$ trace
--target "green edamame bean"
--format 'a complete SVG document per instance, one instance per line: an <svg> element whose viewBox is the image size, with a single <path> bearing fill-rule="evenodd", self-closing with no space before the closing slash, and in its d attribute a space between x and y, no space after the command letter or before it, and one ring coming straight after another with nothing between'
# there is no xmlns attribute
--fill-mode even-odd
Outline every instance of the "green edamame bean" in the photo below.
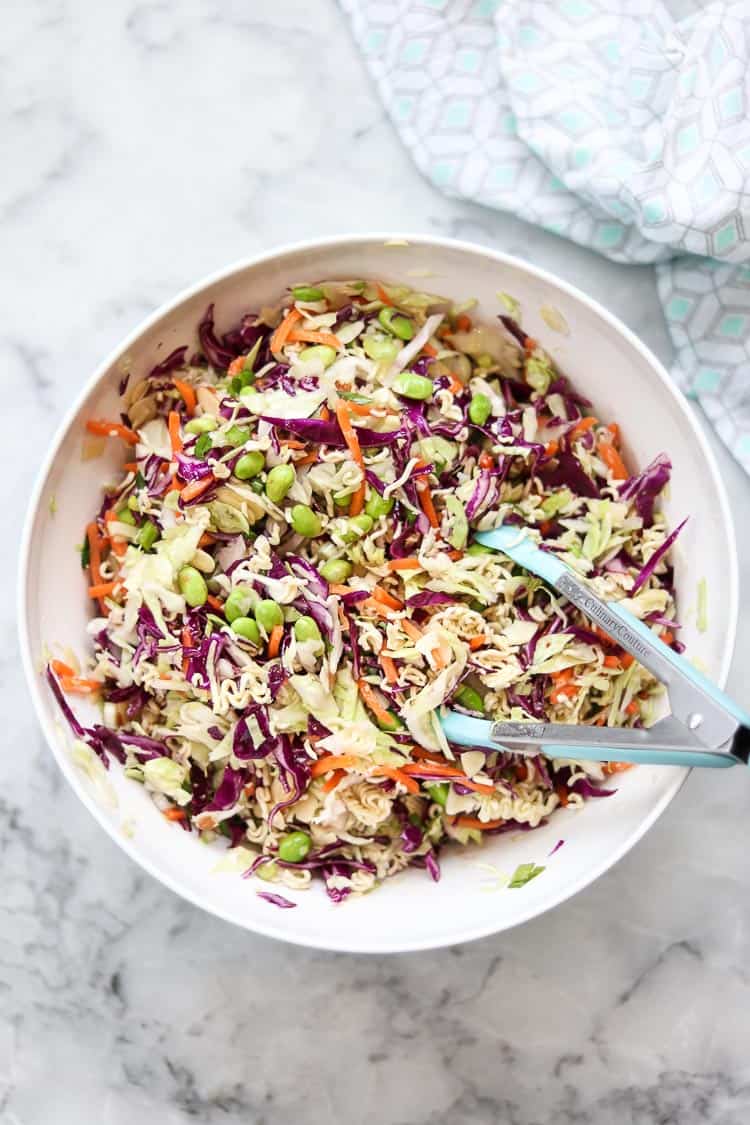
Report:
<svg viewBox="0 0 750 1125"><path fill-rule="evenodd" d="M392 390L403 397L421 401L429 399L433 392L433 382L428 378L409 371L403 371L393 380Z"/></svg>
<svg viewBox="0 0 750 1125"><path fill-rule="evenodd" d="M250 437L250 431L243 427L236 425L232 425L228 431L223 436L222 441L227 444L236 447L244 444Z"/></svg>
<svg viewBox="0 0 750 1125"><path fill-rule="evenodd" d="M152 548L160 536L159 528L151 521L147 521L141 527L138 532L136 542L143 550L148 551Z"/></svg>
<svg viewBox="0 0 750 1125"><path fill-rule="evenodd" d="M256 604L254 612L256 621L266 633L270 633L274 627L283 624L283 612L281 608L277 603L270 599L263 599Z"/></svg>
<svg viewBox="0 0 750 1125"><path fill-rule="evenodd" d="M366 512L362 512L361 515L353 515L349 522L350 528L353 528L362 535L367 535L367 533L373 529L374 523L373 517Z"/></svg>
<svg viewBox="0 0 750 1125"><path fill-rule="evenodd" d="M245 587L237 587L231 591L227 598L224 607L224 613L227 620L231 623L238 618L246 616L252 605L253 598L251 590Z"/></svg>
<svg viewBox="0 0 750 1125"><path fill-rule="evenodd" d="M363 337L363 345L366 355L370 358L376 361L382 360L391 362L395 357L400 349L398 344L395 339L378 334Z"/></svg>
<svg viewBox="0 0 750 1125"><path fill-rule="evenodd" d="M287 834L280 840L278 851L279 858L284 862L293 863L301 862L308 854L312 845L311 837L305 832L298 830Z"/></svg>
<svg viewBox="0 0 750 1125"><path fill-rule="evenodd" d="M474 689L467 685L462 685L453 695L454 700L467 709L484 713L484 703L481 695Z"/></svg>
<svg viewBox="0 0 750 1125"><path fill-rule="evenodd" d="M311 345L301 350L299 354L299 359L306 362L318 359L322 362L324 369L327 369L334 361L336 357L336 350L326 345Z"/></svg>
<svg viewBox="0 0 750 1125"><path fill-rule="evenodd" d="M309 506L301 504L295 504L291 511L291 523L294 530L299 534L310 538L318 536L321 532L322 528L322 524L320 518Z"/></svg>
<svg viewBox="0 0 750 1125"><path fill-rule="evenodd" d="M279 870L275 862L271 861L260 864L256 870L257 877L269 882L275 881L278 875Z"/></svg>
<svg viewBox="0 0 750 1125"><path fill-rule="evenodd" d="M193 418L188 421L185 426L185 432L194 435L198 435L208 433L216 428L217 424L216 417L206 414L199 417Z"/></svg>
<svg viewBox="0 0 750 1125"><path fill-rule="evenodd" d="M469 405L468 412L470 420L477 425L483 426L491 414L492 406L489 398L484 393L477 393L473 395Z"/></svg>
<svg viewBox="0 0 750 1125"><path fill-rule="evenodd" d="M429 784L425 786L433 801L445 809L449 790L449 783L444 782Z"/></svg>
<svg viewBox="0 0 750 1125"><path fill-rule="evenodd" d="M350 577L353 571L353 567L348 561L340 559L330 559L320 566L319 570L323 578L327 581L333 583L343 583Z"/></svg>
<svg viewBox="0 0 750 1125"><path fill-rule="evenodd" d="M486 555L490 555L495 553L492 549L487 547L480 543L473 543L466 549L465 554L473 556Z"/></svg>
<svg viewBox="0 0 750 1125"><path fill-rule="evenodd" d="M337 507L348 507L351 500L351 493L338 493L333 496L334 505Z"/></svg>
<svg viewBox="0 0 750 1125"><path fill-rule="evenodd" d="M135 527L136 522L135 518L131 510L126 506L117 511L116 516L118 521Z"/></svg>
<svg viewBox="0 0 750 1125"><path fill-rule="evenodd" d="M476 358L476 364L482 368L490 368L495 362L492 356L487 353L480 353Z"/></svg>
<svg viewBox="0 0 750 1125"><path fill-rule="evenodd" d="M273 467L268 474L266 482L266 494L273 503L280 503L286 496L294 483L296 475L294 468L288 464L281 464Z"/></svg>
<svg viewBox="0 0 750 1125"><path fill-rule="evenodd" d="M315 302L324 299L324 293L320 288L311 286L297 286L292 289L292 294L297 301L310 302Z"/></svg>
<svg viewBox="0 0 750 1125"><path fill-rule="evenodd" d="M178 586L188 605L192 607L202 606L206 602L208 595L207 586L202 574L194 566L184 566L178 574Z"/></svg>
<svg viewBox="0 0 750 1125"><path fill-rule="evenodd" d="M293 627L294 635L297 641L302 642L313 640L321 641L322 637L318 625L312 617L307 615L303 615L298 618Z"/></svg>
<svg viewBox="0 0 750 1125"><path fill-rule="evenodd" d="M386 306L379 311L378 318L380 324L392 335L405 341L411 340L414 335L414 325L412 320L400 313L394 308Z"/></svg>
<svg viewBox="0 0 750 1125"><path fill-rule="evenodd" d="M231 623L231 630L236 634L251 642L256 645L259 645L261 640L259 627L255 620L246 616L238 616L233 619Z"/></svg>
<svg viewBox="0 0 750 1125"><path fill-rule="evenodd" d="M247 480L258 476L264 467L265 461L263 454L258 451L251 451L241 456L238 460L234 469L234 475L241 480Z"/></svg>
<svg viewBox="0 0 750 1125"><path fill-rule="evenodd" d="M373 491L365 505L365 513L375 520L385 515L389 514L393 507L394 501L390 498L385 498Z"/></svg>

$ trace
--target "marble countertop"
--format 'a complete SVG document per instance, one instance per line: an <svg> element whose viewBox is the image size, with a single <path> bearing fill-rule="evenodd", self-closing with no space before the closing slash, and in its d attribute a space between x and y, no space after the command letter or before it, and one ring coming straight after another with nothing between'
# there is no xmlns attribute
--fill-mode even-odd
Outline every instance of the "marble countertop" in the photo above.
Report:
<svg viewBox="0 0 750 1125"><path fill-rule="evenodd" d="M189 1125L355 1122L359 1125L522 1125L741 1124L750 1120L750 1067L746 1049L750 1019L750 869L746 861L750 786L745 776L695 772L656 828L613 871L565 905L520 929L464 947L398 957L348 957L283 946L233 928L184 903L134 866L99 829L63 783L33 716L13 640L0 657L5 731L0 802L3 866L0 938L0 1124L5 1125ZM3 10L0 222L3 256L0 384L3 389L6 530L0 552L6 591L13 585L18 530L39 460L69 398L103 355L148 312L187 283L239 256L315 234L388 228L453 235L509 250L561 273L619 314L667 361L671 354L649 269L618 267L513 219L442 198L421 179L401 149L350 41L346 22L333 0L192 0L91 4L83 0L26 0ZM748 511L748 482L720 448L717 452L737 517ZM749 603L745 600L731 688L742 697L750 648ZM0 608L4 637L16 636L11 597ZM738 518L741 560L750 560L750 527Z"/></svg>

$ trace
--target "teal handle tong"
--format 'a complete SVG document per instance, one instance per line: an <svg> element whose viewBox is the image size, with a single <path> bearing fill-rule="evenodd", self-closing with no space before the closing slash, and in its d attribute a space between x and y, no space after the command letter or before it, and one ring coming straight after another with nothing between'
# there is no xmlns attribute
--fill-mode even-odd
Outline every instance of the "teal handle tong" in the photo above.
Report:
<svg viewBox="0 0 750 1125"><path fill-rule="evenodd" d="M508 556L514 562L554 587L641 663L667 688L672 713L646 729L603 727L541 722L492 722L450 710L441 715L441 724L448 741L458 745L510 750L515 753L536 754L541 750L547 757L709 767L724 767L747 762L750 757L750 716L688 662L663 643L650 628L616 602L606 602L598 597L555 555L540 548L521 527L509 526L474 534L477 541Z"/></svg>

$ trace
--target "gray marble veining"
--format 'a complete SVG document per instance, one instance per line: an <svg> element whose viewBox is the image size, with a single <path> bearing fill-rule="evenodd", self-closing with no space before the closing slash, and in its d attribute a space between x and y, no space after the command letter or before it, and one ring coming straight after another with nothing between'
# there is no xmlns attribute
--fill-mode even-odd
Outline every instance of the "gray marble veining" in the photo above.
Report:
<svg viewBox="0 0 750 1125"><path fill-rule="evenodd" d="M3 9L0 212L3 269L0 330L5 526L0 552L7 597L0 602L3 741L0 822L3 864L0 935L0 1122L4 1125L189 1125L356 1122L360 1125L635 1125L743 1125L749 1120L750 870L746 862L750 778L696 771L661 822L612 872L566 905L518 930L462 948L390 958L354 958L287 947L244 933L192 909L134 867L90 819L61 780L33 719L19 668L11 595L18 530L37 465L64 406L98 359L147 312L186 283L237 257L291 239L348 230L409 229L464 237L517 252L572 279L620 315L666 360L670 354L649 270L618 267L515 220L442 198L421 180L391 131L333 0L218 0L93 4L80 0L13 0ZM738 519L742 562L750 560L747 481L724 453L717 451ZM746 599L731 689L746 698L750 624Z"/></svg>

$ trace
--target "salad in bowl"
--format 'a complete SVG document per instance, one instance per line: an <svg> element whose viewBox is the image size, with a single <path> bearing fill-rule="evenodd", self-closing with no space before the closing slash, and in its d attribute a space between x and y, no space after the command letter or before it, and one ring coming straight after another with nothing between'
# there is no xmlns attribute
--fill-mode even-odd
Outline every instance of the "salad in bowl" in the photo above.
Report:
<svg viewBox="0 0 750 1125"><path fill-rule="evenodd" d="M410 866L438 881L444 848L475 847L492 836L534 830L562 812L613 793L607 775L624 767L450 747L439 722L442 707L498 719L564 721L605 726L649 725L661 691L651 675L545 583L473 541L473 532L514 523L577 571L602 597L623 599L628 609L679 649L669 549L673 541L658 503L671 471L665 454L634 474L623 460L617 421L599 417L519 323L512 300L495 323L475 323L471 304L381 281L311 279L292 286L274 306L249 310L229 332L218 334L211 305L198 325L199 350L180 345L139 381L123 379L120 417L88 419L90 438L122 442L122 467L85 529L81 558L92 609L87 654L49 660L47 677L79 747L143 786L174 827L239 850L245 874L266 884L260 892L278 907L293 905L282 892L321 880L333 902L364 893ZM100 702L100 720L85 727L70 706L77 694Z"/></svg>

